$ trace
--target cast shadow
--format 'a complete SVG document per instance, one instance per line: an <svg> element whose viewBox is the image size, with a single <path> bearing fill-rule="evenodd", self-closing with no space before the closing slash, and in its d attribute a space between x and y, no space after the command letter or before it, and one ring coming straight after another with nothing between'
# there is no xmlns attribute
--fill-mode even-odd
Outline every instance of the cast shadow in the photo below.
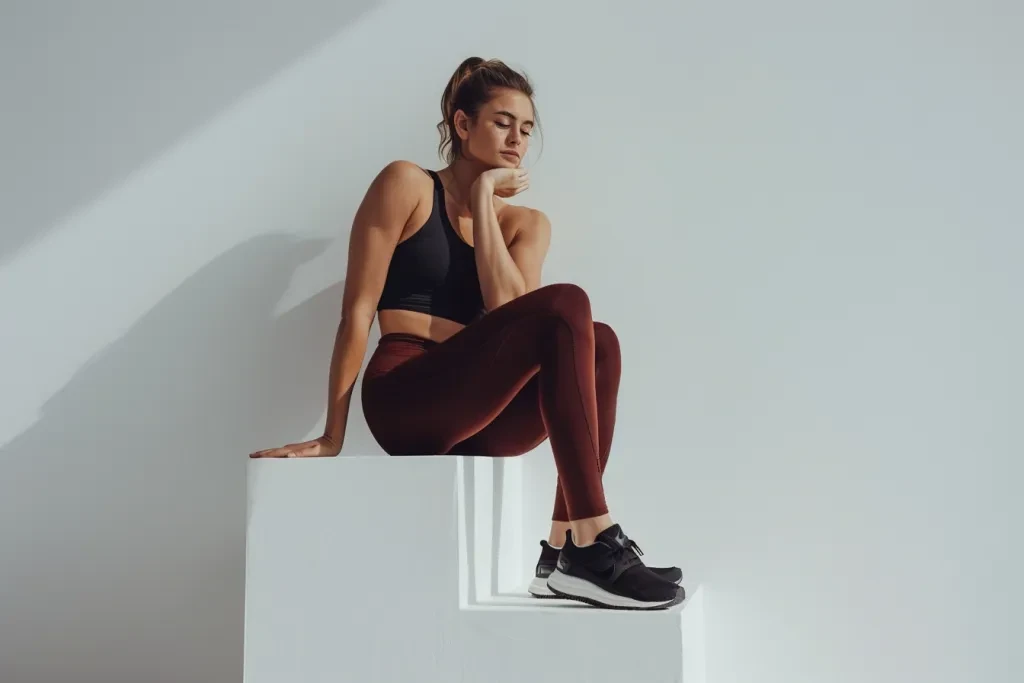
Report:
<svg viewBox="0 0 1024 683"><path fill-rule="evenodd" d="M489 576L490 594L487 604L501 604L500 598L520 599L526 596L525 585L522 592L508 592L500 589L499 573L503 549L501 529L505 518L504 498L507 458L493 458L490 463L492 467L491 523L490 566ZM466 506L464 510L468 560L468 600L470 604L477 604L480 597L477 592L477 579L479 568L476 561L476 549L475 534L477 525L476 512L476 489L475 464L478 457L462 456L464 459L463 478ZM524 577L524 582L528 581L528 577Z"/></svg>
<svg viewBox="0 0 1024 683"><path fill-rule="evenodd" d="M476 560L477 555L476 540L476 456L453 456L463 458L463 481L465 509L462 513L465 518L465 528L467 543L467 572L468 600L469 604L477 604L480 597L477 592L477 578L479 570ZM492 530L490 556L490 592L492 596L498 594L499 560L501 552L501 529L503 498L504 461L500 458L495 458L492 463L494 475L492 494Z"/></svg>
<svg viewBox="0 0 1024 683"><path fill-rule="evenodd" d="M501 554L502 540L501 527L502 529L503 513L505 470L505 458L497 458L493 464L493 486L492 507L492 546L491 569L491 594L496 596L499 592L499 563Z"/></svg>
<svg viewBox="0 0 1024 683"><path fill-rule="evenodd" d="M251 450L305 437L317 424L325 408L327 370L340 312L343 281L275 319L274 312L297 267L324 251L327 240L303 240L277 235L257 237L220 256L167 296L124 335L89 362L43 407L39 422L0 450L0 537L5 538L0 617L3 680L21 683L172 683L241 680L244 591L246 466ZM353 428L345 448L378 451L367 430Z"/></svg>
<svg viewBox="0 0 1024 683"><path fill-rule="evenodd" d="M478 598L476 583L476 577L477 573L475 532L476 528L475 501L475 457L463 457L463 480L465 509L463 513L465 517L465 528L467 548L467 573L468 601L470 605L477 604Z"/></svg>
<svg viewBox="0 0 1024 683"><path fill-rule="evenodd" d="M122 183L127 176L173 146L178 141L371 10L380 0L294 0L284 3L273 0L251 0L243 4L218 0L203 3L201 9L194 3L59 3L18 3L0 16L0 82L4 82L4 124L0 131L0 264L62 222L74 210Z"/></svg>

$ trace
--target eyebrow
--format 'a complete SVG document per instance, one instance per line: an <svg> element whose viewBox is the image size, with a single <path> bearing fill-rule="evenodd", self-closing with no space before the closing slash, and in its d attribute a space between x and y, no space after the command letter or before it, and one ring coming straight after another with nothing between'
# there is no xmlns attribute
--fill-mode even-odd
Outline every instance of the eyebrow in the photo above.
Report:
<svg viewBox="0 0 1024 683"><path fill-rule="evenodd" d="M510 112L505 110L501 110L496 112L497 115L505 116L511 118L514 122L518 118ZM528 125L532 127L535 125L533 120L524 120L523 123L524 125Z"/></svg>

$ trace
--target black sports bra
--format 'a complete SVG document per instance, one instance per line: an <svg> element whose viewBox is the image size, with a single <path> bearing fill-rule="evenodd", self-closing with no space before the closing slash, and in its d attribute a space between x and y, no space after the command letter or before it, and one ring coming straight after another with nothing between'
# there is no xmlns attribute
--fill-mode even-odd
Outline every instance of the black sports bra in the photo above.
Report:
<svg viewBox="0 0 1024 683"><path fill-rule="evenodd" d="M431 213L422 227L396 247L390 262L384 287L376 310L394 309L416 311L451 320L466 325L485 313L473 248L462 239L451 224L446 210L444 189L438 174L431 170L426 170L434 182L433 203Z"/></svg>

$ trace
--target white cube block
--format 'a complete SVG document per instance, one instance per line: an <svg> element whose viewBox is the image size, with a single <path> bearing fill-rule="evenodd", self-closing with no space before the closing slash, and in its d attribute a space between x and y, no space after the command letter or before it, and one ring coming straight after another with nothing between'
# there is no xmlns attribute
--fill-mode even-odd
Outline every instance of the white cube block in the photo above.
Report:
<svg viewBox="0 0 1024 683"><path fill-rule="evenodd" d="M599 609L562 600L540 601L520 591L530 577L521 575L526 549L522 541L521 480L517 462L446 456L401 457L372 456L251 461L249 472L244 673L245 683L337 682L496 683L632 680L703 683L702 601L699 590L682 605L660 612L624 612Z"/></svg>

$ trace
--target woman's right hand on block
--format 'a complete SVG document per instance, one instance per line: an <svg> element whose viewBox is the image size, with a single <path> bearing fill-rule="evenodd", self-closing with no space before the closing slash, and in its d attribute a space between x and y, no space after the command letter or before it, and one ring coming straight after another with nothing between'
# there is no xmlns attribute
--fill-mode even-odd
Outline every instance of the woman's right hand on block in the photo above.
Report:
<svg viewBox="0 0 1024 683"><path fill-rule="evenodd" d="M342 445L326 435L313 440L255 452L250 454L250 458L275 458L298 457L327 457L339 455Z"/></svg>

